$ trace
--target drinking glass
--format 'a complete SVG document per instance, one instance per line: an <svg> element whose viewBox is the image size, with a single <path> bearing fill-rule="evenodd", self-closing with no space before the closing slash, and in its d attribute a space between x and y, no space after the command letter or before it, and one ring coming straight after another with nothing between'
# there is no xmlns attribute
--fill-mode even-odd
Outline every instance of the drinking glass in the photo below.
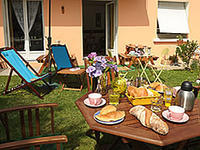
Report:
<svg viewBox="0 0 200 150"><path fill-rule="evenodd" d="M173 95L172 88L167 88L165 89L164 90L164 96L165 106L167 107L171 106L172 98L172 93Z"/></svg>
<svg viewBox="0 0 200 150"><path fill-rule="evenodd" d="M115 93L112 89L108 91L109 97L109 104L114 105L118 105L119 103L120 94L116 92Z"/></svg>
<svg viewBox="0 0 200 150"><path fill-rule="evenodd" d="M153 98L151 101L151 110L154 112L160 112L162 109L163 100L162 97L156 97L158 98Z"/></svg>

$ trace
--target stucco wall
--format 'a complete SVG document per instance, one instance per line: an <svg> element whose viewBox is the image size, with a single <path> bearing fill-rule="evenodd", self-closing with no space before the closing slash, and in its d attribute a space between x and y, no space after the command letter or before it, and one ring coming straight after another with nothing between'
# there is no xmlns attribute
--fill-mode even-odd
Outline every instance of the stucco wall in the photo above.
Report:
<svg viewBox="0 0 200 150"><path fill-rule="evenodd" d="M189 27L190 31L189 38L192 40L198 40L199 44L200 42L200 21L199 17L200 11L199 7L200 5L200 1L192 0L190 0L189 7Z"/></svg>
<svg viewBox="0 0 200 150"><path fill-rule="evenodd" d="M123 1L125 0L119 0L119 6L118 4L119 9L118 16L119 17L118 24L118 51L120 52L124 52L125 50L125 45L130 43L135 44L141 44L146 45L152 47L152 53L155 55L160 56L162 50L167 47L170 49L170 54L174 53L176 47L176 43L158 43L154 42L155 37L156 39L157 16L157 10L158 0L150 0L152 1L146 0L129 0ZM189 27L190 31L189 35L189 39L193 40L197 40L200 41L200 30L199 28L200 24L200 20L196 18L200 12L199 8L197 7L200 5L200 1L192 0L190 0L189 3L189 13L188 11L189 17ZM186 1L184 0L175 0L177 1Z"/></svg>
<svg viewBox="0 0 200 150"><path fill-rule="evenodd" d="M125 45L130 43L135 44L141 44L146 45L152 47L152 53L159 56L162 50L167 47L170 49L171 55L174 51L177 43L155 43L154 40L156 37L157 10L158 0L118 0L118 52L125 52ZM63 44L66 44L69 50L70 54L75 54L78 59L79 64L83 64L82 57L83 59L82 34L82 0L52 0L52 43L59 41ZM198 18L200 1L194 0L188 0L189 4L189 27L190 31L189 35L189 39L194 40L200 41L200 21ZM45 32L45 36L48 36L48 0L43 1ZM0 44L1 48L5 44L4 40L3 23L3 9L1 9L0 16L0 34L1 32ZM64 14L62 14L61 7L64 6ZM2 1L0 1L0 8L2 8ZM178 1L188 1L186 0L175 0ZM47 44L47 40L45 44ZM169 1L175 1L171 0Z"/></svg>
<svg viewBox="0 0 200 150"><path fill-rule="evenodd" d="M66 44L69 52L71 54L75 54L78 60L78 63L81 64L83 63L82 58L83 58L82 45L82 1L80 0L72 0L74 1L68 0L52 0L52 13L51 26L52 40L52 44L57 43L59 40L61 44ZM44 4L44 11L45 18L44 16L45 28L45 36L48 36L48 8L48 1L46 0L46 4ZM61 7L64 7L64 13L63 15L62 11Z"/></svg>
<svg viewBox="0 0 200 150"><path fill-rule="evenodd" d="M133 0L135 1L130 0L122 1L124 0L119 0L118 5L118 48L119 52L121 52L125 51L125 45L130 43L137 44L142 44L151 46L153 45L152 38L153 37L155 37L155 33L153 32L156 21L154 21L156 18L156 14L152 11L148 10L150 9L154 9L155 11L157 4L157 0L153 0L150 2L147 0Z"/></svg>
<svg viewBox="0 0 200 150"><path fill-rule="evenodd" d="M1 7L0 16L0 36L1 34L0 43L0 47L6 46L4 45L5 41L4 43L4 37L3 24L3 14L2 1L0 1L0 9Z"/></svg>

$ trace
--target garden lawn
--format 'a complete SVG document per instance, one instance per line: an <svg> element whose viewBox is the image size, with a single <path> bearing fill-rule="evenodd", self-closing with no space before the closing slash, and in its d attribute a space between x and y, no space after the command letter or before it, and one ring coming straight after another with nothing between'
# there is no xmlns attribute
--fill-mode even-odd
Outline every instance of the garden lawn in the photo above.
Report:
<svg viewBox="0 0 200 150"><path fill-rule="evenodd" d="M85 86L82 92L72 91L61 91L61 86L59 86L52 91L42 99L40 99L36 96L26 89L21 89L17 91L11 93L5 96L2 93L5 87L8 76L0 76L0 93L1 91L0 100L0 109L12 107L16 106L20 106L32 104L49 103L57 103L59 106L55 110L55 131L62 134L67 135L68 139L68 143L65 145L65 149L91 150L96 148L96 144L95 140L90 138L85 134L89 127L78 109L75 104L75 101L87 92L87 87ZM191 81L195 81L199 75L198 71L189 72L191 71L164 71L161 75L161 79L163 80L166 85L171 87L180 85L185 80ZM12 87L18 83L20 83L20 78L16 76L13 76L10 87ZM50 122L43 121L45 122L41 122L42 126L41 128L44 132L50 129L50 128L46 126L50 124ZM101 143L108 143L108 141L112 139L110 135L104 135L106 136L101 135L102 139ZM137 75L137 70L129 73L126 77L129 78L133 75L135 78ZM16 124L13 122L11 126L14 128ZM123 149L123 145L119 145L118 148ZM154 150L160 147L153 146ZM153 145L145 144L151 147ZM2 140L2 136L1 134L0 140ZM0 125L0 132L2 127ZM153 80L152 76L149 77ZM48 117L47 115L43 118ZM150 74L150 71L147 72Z"/></svg>

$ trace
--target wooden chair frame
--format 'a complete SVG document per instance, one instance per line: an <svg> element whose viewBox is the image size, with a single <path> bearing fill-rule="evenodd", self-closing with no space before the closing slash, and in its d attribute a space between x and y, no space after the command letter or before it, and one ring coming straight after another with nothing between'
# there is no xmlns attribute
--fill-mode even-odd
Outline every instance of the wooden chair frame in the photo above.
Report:
<svg viewBox="0 0 200 150"><path fill-rule="evenodd" d="M58 66L54 68L56 68L56 74L58 74L62 75L62 79L60 80L65 81L66 79L64 75L74 75L78 76L78 80L79 80L81 84L79 88L75 88L65 87L66 85L65 83L60 81L60 84L62 84L62 90L67 90L82 91L84 83L83 78L82 80L82 75L86 74L85 73L85 69L81 69L74 71L69 70L74 67L74 65L67 49L66 45L56 44L52 45L51 44L51 48L57 46L65 47L67 55L69 56L69 60L71 64L72 67L68 68L58 68ZM55 64L57 65L56 59L54 57ZM53 51L52 52L53 54Z"/></svg>
<svg viewBox="0 0 200 150"><path fill-rule="evenodd" d="M57 148L57 150L60 150L60 143L66 143L68 138L64 135L56 135L40 137L33 137L36 136L41 136L40 125L40 116L39 118L40 111L38 110L42 109L47 108L45 109L50 109L51 119L51 134L55 134L54 127L54 108L58 106L58 104L54 103L49 103L47 104L40 104L25 106L10 108L0 110L0 120L5 130L6 136L6 142L0 144L0 150L4 150L4 149L8 150L13 149L20 149L25 148L27 149L28 147L35 146L37 150L40 149L39 145L46 144L50 144L55 143ZM10 141L13 140L10 135L9 124L9 113L11 113L12 112L19 112L19 116L21 131L22 140L14 141ZM25 114L27 111L28 122L28 126L27 124L28 130L29 132L25 132L27 131L25 127ZM34 134L33 123L33 119L32 114L33 116L33 111L35 111L35 125L36 129Z"/></svg>
<svg viewBox="0 0 200 150"><path fill-rule="evenodd" d="M11 47L5 47L0 49L0 56L10 67L11 68L7 82L4 93L4 95L16 90L17 90L26 86L27 86L32 89L32 90L38 97L42 99L44 95L42 97L40 94L32 85L34 83L40 80L41 80L45 83L50 90L50 85L44 80L42 80L50 74L43 75L42 78L37 79L30 82L26 81L25 79L13 66L1 53L3 51L12 50L16 51L15 52L20 58L26 66L28 68L30 68L33 73L35 73L36 76L40 77L40 76L28 62L19 54L15 48ZM9 88L9 84L12 76L13 71L15 71L17 74L22 80L21 84L16 86L17 87L14 87L10 89L7 88Z"/></svg>

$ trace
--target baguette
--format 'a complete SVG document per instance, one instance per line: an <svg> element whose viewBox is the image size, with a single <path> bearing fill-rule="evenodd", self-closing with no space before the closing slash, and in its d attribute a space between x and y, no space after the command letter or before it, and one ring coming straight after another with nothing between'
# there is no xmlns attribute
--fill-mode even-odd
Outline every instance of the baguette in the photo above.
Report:
<svg viewBox="0 0 200 150"><path fill-rule="evenodd" d="M134 107L129 110L129 113L133 115L140 121L143 126L150 128L156 132L160 134L165 135L169 132L169 128L167 124L163 121L154 113L148 109L143 106L139 105Z"/></svg>

